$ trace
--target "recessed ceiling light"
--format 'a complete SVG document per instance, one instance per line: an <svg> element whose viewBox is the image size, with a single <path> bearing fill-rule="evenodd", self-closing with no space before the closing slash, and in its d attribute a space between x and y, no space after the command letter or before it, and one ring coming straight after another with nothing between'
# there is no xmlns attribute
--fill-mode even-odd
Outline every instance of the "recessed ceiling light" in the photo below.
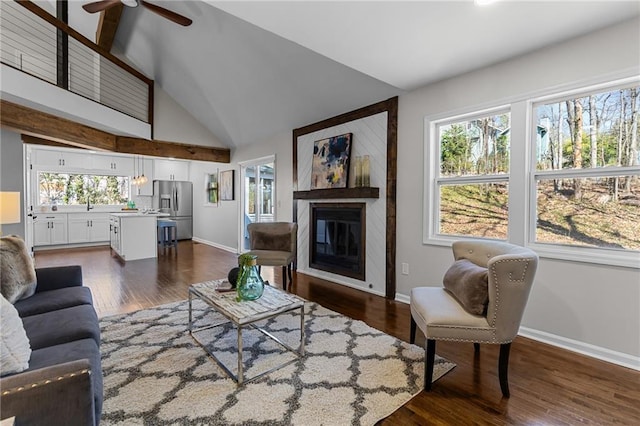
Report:
<svg viewBox="0 0 640 426"><path fill-rule="evenodd" d="M479 6L484 6L492 4L497 2L500 0L474 0L474 3Z"/></svg>

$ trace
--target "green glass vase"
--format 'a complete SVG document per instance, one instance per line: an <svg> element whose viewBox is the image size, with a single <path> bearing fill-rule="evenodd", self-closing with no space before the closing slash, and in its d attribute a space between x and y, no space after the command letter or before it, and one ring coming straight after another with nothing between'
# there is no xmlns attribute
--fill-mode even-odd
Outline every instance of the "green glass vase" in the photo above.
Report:
<svg viewBox="0 0 640 426"><path fill-rule="evenodd" d="M256 261L256 256L250 256L247 260L246 255L240 267L240 273L237 280L236 291L237 289L237 301L249 301L258 299L262 296L264 289L264 282L258 272Z"/></svg>

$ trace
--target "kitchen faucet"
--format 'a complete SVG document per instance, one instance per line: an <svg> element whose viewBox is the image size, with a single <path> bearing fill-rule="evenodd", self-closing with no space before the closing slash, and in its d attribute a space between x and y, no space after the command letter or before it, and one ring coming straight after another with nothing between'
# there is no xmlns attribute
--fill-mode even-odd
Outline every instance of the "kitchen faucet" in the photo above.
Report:
<svg viewBox="0 0 640 426"><path fill-rule="evenodd" d="M90 199L91 198L87 197L87 211L91 211L90 210L94 208L91 206L90 205Z"/></svg>

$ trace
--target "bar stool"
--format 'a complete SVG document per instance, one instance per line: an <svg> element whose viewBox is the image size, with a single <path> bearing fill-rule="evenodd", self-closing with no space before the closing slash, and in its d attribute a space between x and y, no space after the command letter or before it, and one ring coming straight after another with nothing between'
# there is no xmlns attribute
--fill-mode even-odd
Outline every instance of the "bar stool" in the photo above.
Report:
<svg viewBox="0 0 640 426"><path fill-rule="evenodd" d="M175 247L176 251L178 246L177 231L177 224L175 220L162 219L157 221L157 226L159 237L159 243L164 250L168 247Z"/></svg>

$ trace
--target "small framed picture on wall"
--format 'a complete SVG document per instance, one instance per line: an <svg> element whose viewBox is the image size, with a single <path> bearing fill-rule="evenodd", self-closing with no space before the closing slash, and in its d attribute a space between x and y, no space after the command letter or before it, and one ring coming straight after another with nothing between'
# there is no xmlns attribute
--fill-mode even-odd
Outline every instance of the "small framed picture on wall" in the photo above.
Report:
<svg viewBox="0 0 640 426"><path fill-rule="evenodd" d="M234 170L228 170L220 172L219 187L219 193L221 201L229 201L234 200Z"/></svg>
<svg viewBox="0 0 640 426"><path fill-rule="evenodd" d="M205 173L205 206L217 206L219 197L218 190L218 173L217 171L213 173Z"/></svg>

